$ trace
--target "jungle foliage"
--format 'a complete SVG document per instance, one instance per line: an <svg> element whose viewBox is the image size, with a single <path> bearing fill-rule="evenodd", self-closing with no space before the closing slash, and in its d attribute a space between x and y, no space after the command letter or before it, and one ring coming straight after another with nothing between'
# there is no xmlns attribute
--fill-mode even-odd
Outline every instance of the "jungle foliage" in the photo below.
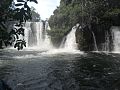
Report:
<svg viewBox="0 0 120 90"><path fill-rule="evenodd" d="M40 16L41 15L37 13L35 8L33 7L31 7L31 15L32 19L28 21L35 22L39 22L41 20Z"/></svg>
<svg viewBox="0 0 120 90"><path fill-rule="evenodd" d="M58 37L62 37L75 25L77 24L75 23L80 23L81 26L88 25L92 23L96 23L99 24L103 23L107 21L108 22L113 22L112 19L114 17L118 17L117 21L118 19L120 22L119 18L120 20L120 1L118 0L61 0L60 5L54 12L54 15L51 16L49 20L49 23L52 30L48 33L52 36L53 39Z"/></svg>

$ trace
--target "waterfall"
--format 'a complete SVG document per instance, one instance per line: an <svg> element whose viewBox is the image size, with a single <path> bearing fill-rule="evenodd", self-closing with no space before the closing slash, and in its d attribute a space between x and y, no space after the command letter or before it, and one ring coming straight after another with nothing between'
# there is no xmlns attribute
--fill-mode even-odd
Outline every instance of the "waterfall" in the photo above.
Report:
<svg viewBox="0 0 120 90"><path fill-rule="evenodd" d="M93 31L91 31L93 36L94 44L95 51L98 51L98 49L95 36Z"/></svg>
<svg viewBox="0 0 120 90"><path fill-rule="evenodd" d="M76 30L77 29L79 25L77 23L77 25L73 27L70 33L65 37L64 37L62 42L60 46L61 47L62 47L66 50L77 50L77 46L75 34Z"/></svg>
<svg viewBox="0 0 120 90"><path fill-rule="evenodd" d="M27 43L26 44L27 48L29 46L28 41L29 43L29 39L28 39L30 35L29 36L29 32L31 32L31 26L30 28L31 22L27 22L25 25L25 30L24 34L25 32L25 37L24 37Z"/></svg>
<svg viewBox="0 0 120 90"><path fill-rule="evenodd" d="M53 49L46 52L41 53L44 55L48 55L51 54L49 55L53 54L57 54L62 53L63 54L67 53L74 54L83 54L83 52L80 52L77 47L76 38L75 34L77 29L79 26L79 24L77 24L77 25L73 27L71 31L69 32L67 36L64 37L62 41L59 49L54 49L53 47Z"/></svg>
<svg viewBox="0 0 120 90"><path fill-rule="evenodd" d="M51 49L52 47L51 41L48 35L47 36L47 31L49 27L48 23L45 23L45 26L42 21L39 22L26 22L25 27L25 35L24 39L25 39L27 44L27 48L31 48L32 47L38 49L38 48L41 49Z"/></svg>
<svg viewBox="0 0 120 90"><path fill-rule="evenodd" d="M66 36L65 36L62 41L60 47L60 48L64 48L66 40Z"/></svg>
<svg viewBox="0 0 120 90"><path fill-rule="evenodd" d="M111 28L112 32L113 44L113 51L116 52L120 52L120 27L115 27L115 26Z"/></svg>

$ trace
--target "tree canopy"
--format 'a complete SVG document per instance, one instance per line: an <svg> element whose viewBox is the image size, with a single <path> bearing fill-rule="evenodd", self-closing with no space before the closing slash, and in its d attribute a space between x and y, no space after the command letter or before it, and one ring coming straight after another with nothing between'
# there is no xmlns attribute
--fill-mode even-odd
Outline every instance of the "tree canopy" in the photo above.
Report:
<svg viewBox="0 0 120 90"><path fill-rule="evenodd" d="M41 15L37 13L35 8L33 7L31 7L31 15L32 19L29 21L36 22L37 22L41 20L40 16Z"/></svg>
<svg viewBox="0 0 120 90"><path fill-rule="evenodd" d="M106 19L107 21L108 19L111 23L112 21L112 17L119 17L120 19L120 1L118 0L61 0L60 5L54 12L54 15L51 16L49 20L49 23L52 30L50 32L50 36L51 34L52 38L56 38L56 36L60 36L63 37L72 27L78 23L81 25L86 24L86 25L95 22L93 23L101 24L99 23L104 23Z"/></svg>

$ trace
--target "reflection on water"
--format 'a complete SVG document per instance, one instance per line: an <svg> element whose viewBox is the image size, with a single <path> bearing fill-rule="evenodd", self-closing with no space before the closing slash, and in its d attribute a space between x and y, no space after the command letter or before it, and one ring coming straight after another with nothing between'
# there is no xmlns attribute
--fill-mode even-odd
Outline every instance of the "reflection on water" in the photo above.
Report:
<svg viewBox="0 0 120 90"><path fill-rule="evenodd" d="M119 90L120 82L120 55L118 54L110 54L92 52L86 53L70 53L64 52L53 54L55 53L50 54L50 52L36 51L18 51L20 52L13 50L2 50L4 51L0 51L0 79L2 79L8 83L13 90Z"/></svg>

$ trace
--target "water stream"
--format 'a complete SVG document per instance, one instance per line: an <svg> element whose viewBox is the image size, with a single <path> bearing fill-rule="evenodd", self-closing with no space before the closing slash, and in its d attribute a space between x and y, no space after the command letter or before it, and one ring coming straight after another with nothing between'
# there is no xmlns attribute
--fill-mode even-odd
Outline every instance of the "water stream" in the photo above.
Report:
<svg viewBox="0 0 120 90"><path fill-rule="evenodd" d="M93 36L94 45L95 51L98 51L97 42L96 44L96 39L95 35L93 31L91 31Z"/></svg>
<svg viewBox="0 0 120 90"><path fill-rule="evenodd" d="M67 35L66 40L64 44L64 49L77 50L77 46L75 34L77 28L78 27L74 26L69 34Z"/></svg>
<svg viewBox="0 0 120 90"><path fill-rule="evenodd" d="M79 25L80 24L76 24L76 26L74 26L70 32L69 32L67 36L64 37L62 42L60 46L60 48L64 49L65 51L69 51L78 50L77 43L76 42L76 38L75 34L76 30Z"/></svg>

